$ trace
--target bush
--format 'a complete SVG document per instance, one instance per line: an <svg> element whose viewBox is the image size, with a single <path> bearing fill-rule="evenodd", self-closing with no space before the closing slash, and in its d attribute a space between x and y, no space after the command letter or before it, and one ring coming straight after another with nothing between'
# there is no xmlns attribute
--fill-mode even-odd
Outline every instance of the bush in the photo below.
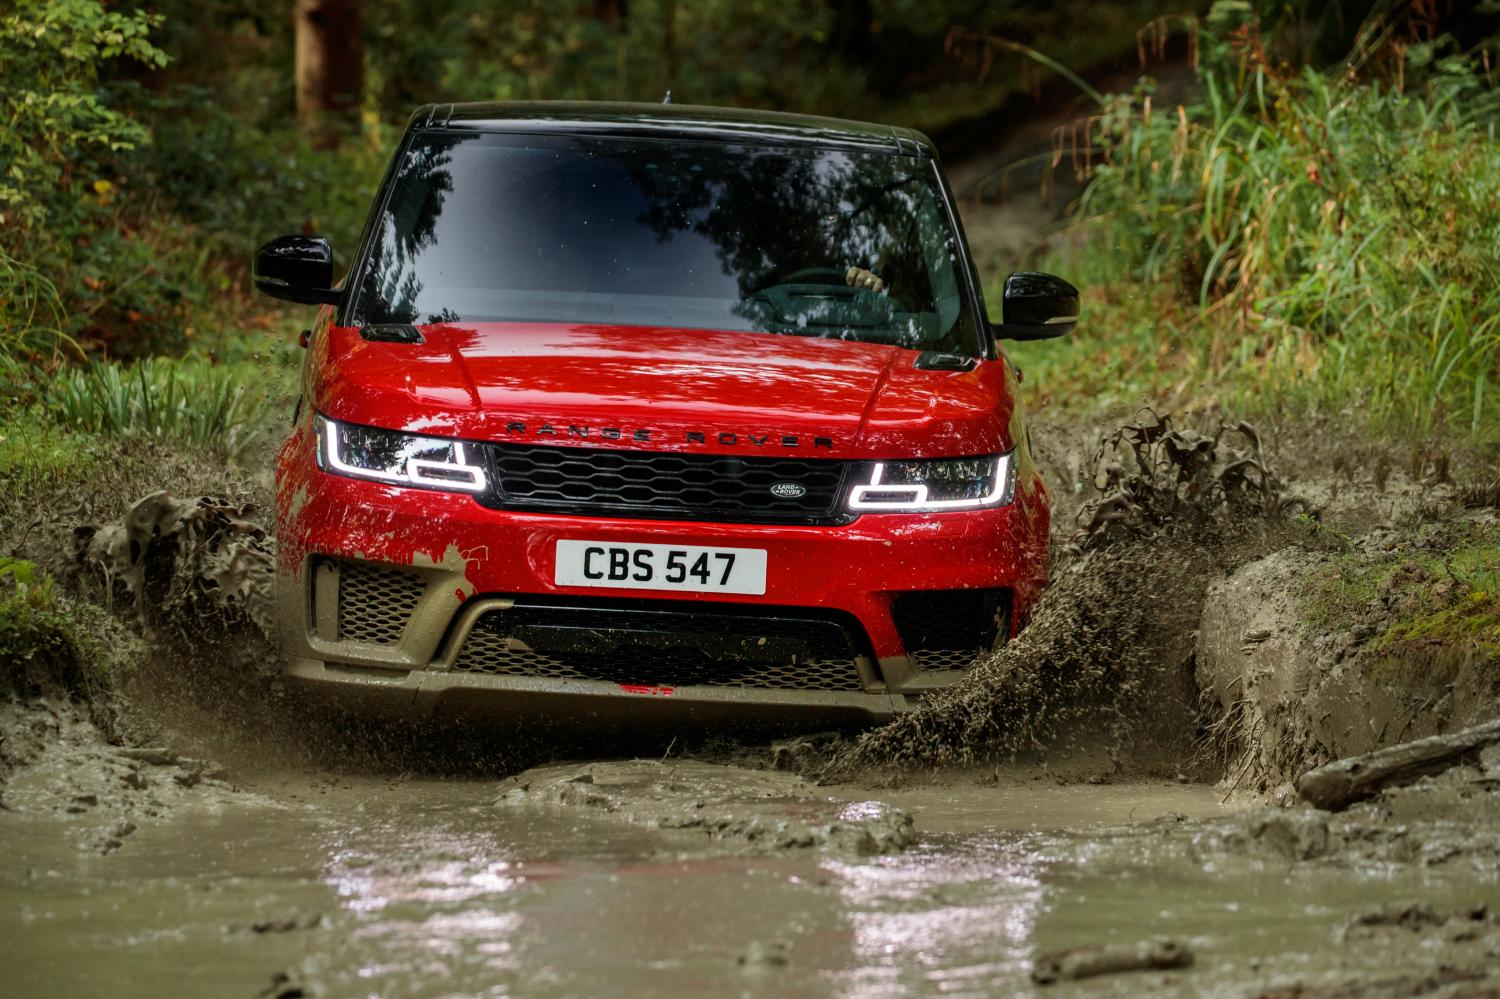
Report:
<svg viewBox="0 0 1500 999"><path fill-rule="evenodd" d="M1413 46L1402 53L1393 79L1358 79L1349 72L1287 71L1271 64L1250 27L1232 34L1235 44L1206 42L1200 97L1173 113L1149 104L1149 89L1108 101L1100 123L1099 164L1082 198L1077 224L1084 242L1071 263L1097 281L1157 290L1116 293L1152 319L1135 319L1137 346L1198 378L1231 383L1247 396L1301 397L1311 404L1347 408L1424 433L1444 429L1490 436L1500 425L1500 198L1500 97L1472 57L1440 54L1442 43Z"/></svg>
<svg viewBox="0 0 1500 999"><path fill-rule="evenodd" d="M400 133L377 124L333 148L319 148L285 115L259 123L240 110L228 109L208 87L181 85L159 94L129 87L129 103L153 123L153 141L132 152L125 164L133 176L154 195L158 212L192 226L213 251L243 266L255 246L274 236L300 231L328 236L337 251L352 254L382 170Z"/></svg>
<svg viewBox="0 0 1500 999"><path fill-rule="evenodd" d="M166 331L181 329L181 313L174 293L153 293L151 279L172 256L159 241L139 239L140 221L119 207L121 157L149 140L148 128L102 88L101 77L126 65L165 66L168 57L148 39L159 18L141 11L114 12L101 0L15 0L0 20L0 151L0 305L0 352L15 358L76 351L85 338L108 343L116 329L131 329L137 339L173 340Z"/></svg>
<svg viewBox="0 0 1500 999"><path fill-rule="evenodd" d="M101 65L120 58L159 67L166 65L166 54L151 44L147 36L157 19L139 10L124 14L108 10L103 0L11 0L9 12L0 17L0 114L7 126L0 130L0 162L8 164L0 180L0 231L22 232L39 228L73 189L94 182L94 169L113 154L146 140L145 126L101 101L97 87Z"/></svg>

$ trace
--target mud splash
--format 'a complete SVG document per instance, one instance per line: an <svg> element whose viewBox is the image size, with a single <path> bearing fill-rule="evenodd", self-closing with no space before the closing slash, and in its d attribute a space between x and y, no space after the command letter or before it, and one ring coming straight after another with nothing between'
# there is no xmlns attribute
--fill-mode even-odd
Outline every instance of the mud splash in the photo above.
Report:
<svg viewBox="0 0 1500 999"><path fill-rule="evenodd" d="M1096 496L1079 513L1081 527L1029 625L1019 638L980 663L963 681L930 697L916 710L838 750L822 776L845 780L870 768L907 768L914 764L961 765L1054 746L1069 732L1102 731L1110 751L1121 753L1148 747L1185 758L1198 726L1199 699L1193 675L1193 636L1210 576L1263 547L1289 507L1281 483L1261 456L1259 435L1244 422L1210 435L1173 429L1169 418L1149 412L1103 437L1093 459Z"/></svg>
<svg viewBox="0 0 1500 999"><path fill-rule="evenodd" d="M1103 435L1093 458L1095 497L1080 513L1081 533L1075 542L1091 548L1161 536L1185 535L1197 538L1282 516L1299 501L1285 499L1283 483L1265 461L1259 433L1247 422L1221 426L1212 436L1172 427L1171 417L1145 409L1141 417Z"/></svg>
<svg viewBox="0 0 1500 999"><path fill-rule="evenodd" d="M247 622L269 639L274 625L274 558L267 532L255 519L256 507L208 495L179 500L164 490L136 500L118 522L79 526L72 532L75 566L100 580L110 601L122 601L142 627L170 630L179 637L232 632Z"/></svg>

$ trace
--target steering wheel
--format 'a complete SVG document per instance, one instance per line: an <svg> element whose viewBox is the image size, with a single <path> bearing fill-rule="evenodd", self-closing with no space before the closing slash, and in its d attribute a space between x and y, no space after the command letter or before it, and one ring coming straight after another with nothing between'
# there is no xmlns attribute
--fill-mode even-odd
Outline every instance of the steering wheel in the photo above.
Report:
<svg viewBox="0 0 1500 999"><path fill-rule="evenodd" d="M826 284L847 287L846 278L846 271L827 266L814 266L800 269L778 278L766 287L789 284Z"/></svg>

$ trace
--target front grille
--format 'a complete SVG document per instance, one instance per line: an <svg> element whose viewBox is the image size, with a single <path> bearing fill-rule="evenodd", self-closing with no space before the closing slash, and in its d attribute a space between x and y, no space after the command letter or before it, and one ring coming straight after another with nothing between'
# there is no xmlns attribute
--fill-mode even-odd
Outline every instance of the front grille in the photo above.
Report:
<svg viewBox="0 0 1500 999"><path fill-rule="evenodd" d="M854 519L841 507L848 462L787 457L682 454L585 448L495 444L482 446L489 462L493 486L480 501L497 508L578 514L751 523L837 524ZM778 483L792 483L806 491L800 496L776 495L771 488Z"/></svg>
<svg viewBox="0 0 1500 999"><path fill-rule="evenodd" d="M418 604L425 588L423 578L415 572L378 564L340 559L336 563L338 570L338 632L341 639L383 645L393 645L399 642L408 621Z"/></svg>
<svg viewBox="0 0 1500 999"><path fill-rule="evenodd" d="M972 666L979 656L995 647L998 638L1009 637L1009 590L950 590L946 591L915 591L898 595L892 605L893 618L907 652L922 670L945 671L966 669Z"/></svg>
<svg viewBox="0 0 1500 999"><path fill-rule="evenodd" d="M505 675L600 681L643 686L697 686L842 691L863 690L853 626L831 618L779 613L772 607L752 611L723 606L690 612L665 608L659 602L638 601L615 605L531 604L485 611L476 622L454 663L454 670Z"/></svg>

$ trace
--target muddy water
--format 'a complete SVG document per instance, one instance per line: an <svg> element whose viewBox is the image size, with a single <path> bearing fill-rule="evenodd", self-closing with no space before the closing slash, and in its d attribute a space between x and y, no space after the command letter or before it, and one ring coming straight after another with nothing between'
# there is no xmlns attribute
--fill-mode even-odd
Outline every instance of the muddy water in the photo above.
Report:
<svg viewBox="0 0 1500 999"><path fill-rule="evenodd" d="M1178 785L1016 786L881 794L915 814L922 841L904 852L860 860L809 852L758 857L682 849L648 829L558 808L497 808L494 781L262 779L251 793L188 803L138 830L114 853L81 852L75 820L0 815L0 958L5 994L66 996L255 995L280 971L325 996L723 994L888 996L921 993L993 996L1027 989L1030 962L1040 950L1172 935L1198 954L1192 970L1121 975L1066 987L1070 994L1134 994L1165 989L1234 994L1279 981L1335 979L1347 971L1424 965L1412 948L1336 943L1348 914L1397 897L1474 901L1472 881L1383 871L1294 867L1287 861L1186 854L1159 846L1151 820L1167 813L1213 816L1221 809L1211 788Z"/></svg>

